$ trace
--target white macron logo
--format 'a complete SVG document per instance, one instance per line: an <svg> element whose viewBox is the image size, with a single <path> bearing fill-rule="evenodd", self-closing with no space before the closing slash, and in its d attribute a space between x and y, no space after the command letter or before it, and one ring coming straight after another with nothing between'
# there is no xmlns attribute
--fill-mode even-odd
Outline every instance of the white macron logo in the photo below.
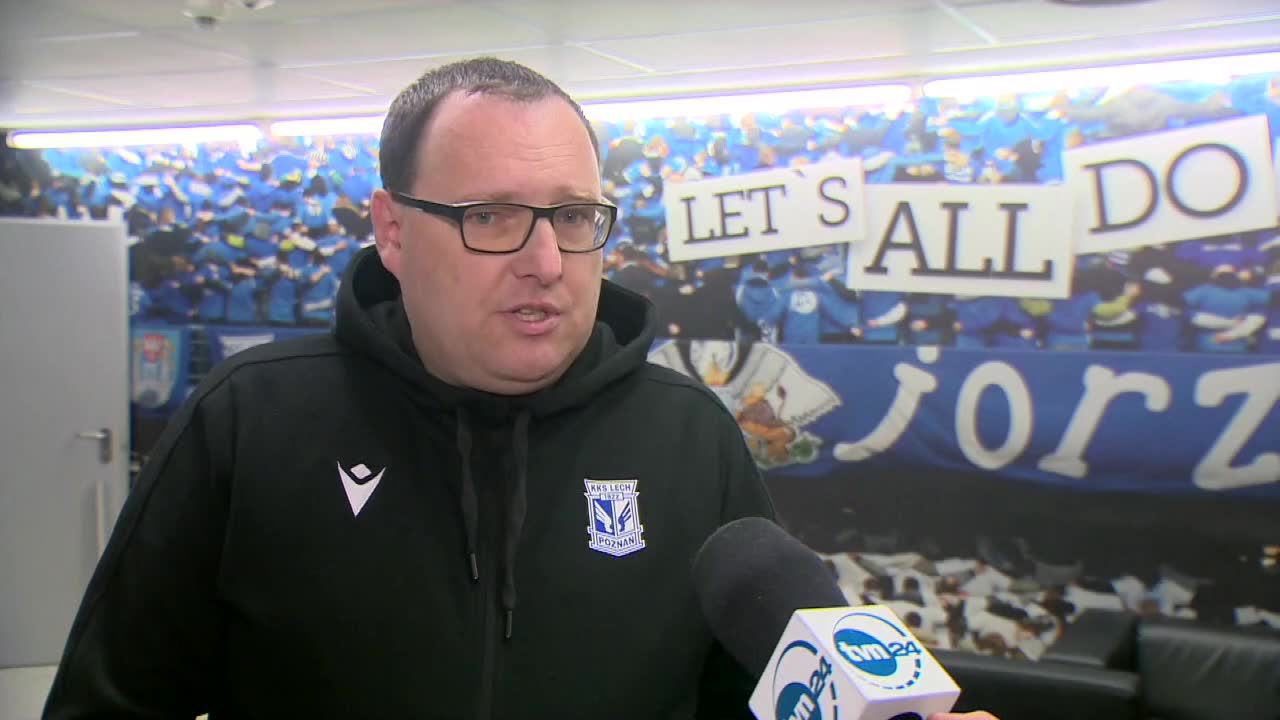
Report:
<svg viewBox="0 0 1280 720"><path fill-rule="evenodd" d="M350 475L339 462L338 469L343 488L351 506L354 515L358 515L376 488L385 472L385 468L375 475L363 464L358 464L350 469Z"/></svg>

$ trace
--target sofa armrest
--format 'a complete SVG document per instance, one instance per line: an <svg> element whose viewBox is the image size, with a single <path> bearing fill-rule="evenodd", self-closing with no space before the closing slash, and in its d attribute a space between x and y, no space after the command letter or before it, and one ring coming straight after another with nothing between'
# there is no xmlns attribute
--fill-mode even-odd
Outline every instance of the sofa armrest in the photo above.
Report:
<svg viewBox="0 0 1280 720"><path fill-rule="evenodd" d="M1136 637L1137 617L1131 613L1097 609L1088 609L1081 613L1074 622L1067 625L1061 637L1046 650L1041 660L1105 669L1136 671Z"/></svg>
<svg viewBox="0 0 1280 720"><path fill-rule="evenodd" d="M1137 667L1143 682L1144 707L1153 715L1172 720L1249 720L1280 717L1280 632L1265 628L1217 627L1176 619L1154 618L1145 620L1139 625Z"/></svg>

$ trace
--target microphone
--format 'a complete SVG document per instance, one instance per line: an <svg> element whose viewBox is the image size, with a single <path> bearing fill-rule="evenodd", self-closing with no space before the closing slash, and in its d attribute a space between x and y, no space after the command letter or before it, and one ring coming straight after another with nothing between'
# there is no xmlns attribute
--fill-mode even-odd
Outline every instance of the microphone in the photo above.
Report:
<svg viewBox="0 0 1280 720"><path fill-rule="evenodd" d="M933 713L950 711L961 692L945 670L911 634L889 608L879 605L849 607L826 565L813 551L766 518L742 518L724 525L709 537L693 558L693 583L703 612L716 639L758 681L748 706L758 720L922 720Z"/></svg>

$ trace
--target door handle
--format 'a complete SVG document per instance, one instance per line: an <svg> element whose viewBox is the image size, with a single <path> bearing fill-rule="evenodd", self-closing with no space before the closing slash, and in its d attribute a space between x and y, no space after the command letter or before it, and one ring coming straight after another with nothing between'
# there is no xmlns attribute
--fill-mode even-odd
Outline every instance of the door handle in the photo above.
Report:
<svg viewBox="0 0 1280 720"><path fill-rule="evenodd" d="M81 439L96 440L99 444L99 460L104 464L111 463L113 455L112 440L113 435L110 428L102 428L101 430L90 432L77 432L76 437Z"/></svg>
<svg viewBox="0 0 1280 720"><path fill-rule="evenodd" d="M106 540L106 490L103 479L99 478L95 483L94 490L97 550L99 559L105 550ZM112 461L113 453L112 442L113 434L109 427L96 431L76 432L76 437L80 439L94 440L99 443L99 458L101 463L108 464Z"/></svg>

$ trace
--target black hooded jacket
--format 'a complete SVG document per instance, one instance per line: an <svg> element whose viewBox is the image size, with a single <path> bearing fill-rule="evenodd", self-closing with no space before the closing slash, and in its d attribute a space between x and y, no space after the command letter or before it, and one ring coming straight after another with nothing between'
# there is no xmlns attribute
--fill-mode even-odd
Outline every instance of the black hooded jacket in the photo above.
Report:
<svg viewBox="0 0 1280 720"><path fill-rule="evenodd" d="M773 516L772 506L736 423L711 392L696 383L645 361L654 334L653 309L644 299L606 281L602 290L597 325L585 350L558 384L531 396L505 397L448 386L427 373L416 356L395 280L370 248L356 256L341 286L335 333L257 347L236 355L210 373L170 424L126 504L76 618L46 709L46 717L229 718L642 718L745 717L751 682L711 638L691 586L690 561L716 527L741 516Z"/></svg>

